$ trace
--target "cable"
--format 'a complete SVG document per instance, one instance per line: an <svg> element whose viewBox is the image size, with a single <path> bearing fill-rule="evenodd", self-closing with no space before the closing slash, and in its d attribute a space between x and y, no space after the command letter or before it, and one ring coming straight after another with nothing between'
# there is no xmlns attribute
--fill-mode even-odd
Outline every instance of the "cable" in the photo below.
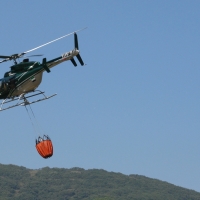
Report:
<svg viewBox="0 0 200 200"><path fill-rule="evenodd" d="M39 134L37 132L31 117L27 108L25 104L25 106L26 110L28 114L30 120L34 130L35 133L39 138Z"/></svg>
<svg viewBox="0 0 200 200"><path fill-rule="evenodd" d="M38 128L43 134L44 136L45 133L38 121L37 118L36 118L34 113L30 105L29 103L29 105L30 109L34 118Z"/></svg>

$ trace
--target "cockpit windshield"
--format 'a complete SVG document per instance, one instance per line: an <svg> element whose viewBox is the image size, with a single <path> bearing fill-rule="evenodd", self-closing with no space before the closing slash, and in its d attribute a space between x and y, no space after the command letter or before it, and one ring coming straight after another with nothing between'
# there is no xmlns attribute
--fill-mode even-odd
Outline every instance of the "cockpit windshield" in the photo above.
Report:
<svg viewBox="0 0 200 200"><path fill-rule="evenodd" d="M12 88L14 88L15 84L14 79L9 78L11 77L5 77L7 78L0 79L0 92L5 92Z"/></svg>

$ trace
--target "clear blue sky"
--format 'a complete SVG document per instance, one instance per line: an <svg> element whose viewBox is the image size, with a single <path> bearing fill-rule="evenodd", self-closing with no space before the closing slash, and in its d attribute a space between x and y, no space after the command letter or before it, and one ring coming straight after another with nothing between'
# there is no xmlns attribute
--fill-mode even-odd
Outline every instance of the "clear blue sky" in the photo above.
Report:
<svg viewBox="0 0 200 200"><path fill-rule="evenodd" d="M52 69L50 74L44 73L43 81L39 88L45 91L48 96L55 93L59 94L52 99L35 104L32 107L45 132L51 137L54 145L54 156L47 160L41 158L35 150L35 135L30 121L24 107L19 107L0 113L1 126L0 155L0 164L13 164L33 169L42 168L46 166L64 168L80 167L86 169L96 168L127 174L137 174L166 181L176 185L195 190L200 192L200 84L200 1L156 0L149 1L139 0L116 1L112 0L104 1L68 1L64 0L54 1L43 1L12 0L1 3L0 32L0 55L9 55L26 51L71 32L87 26L86 30L79 33L79 44L81 55L87 66L79 66L75 68L70 62L66 62ZM47 60L57 57L73 48L73 36L64 39L37 50L33 54L43 53ZM0 73L2 77L12 63L8 62L1 64ZM39 61L43 58L39 57L34 59Z"/></svg>

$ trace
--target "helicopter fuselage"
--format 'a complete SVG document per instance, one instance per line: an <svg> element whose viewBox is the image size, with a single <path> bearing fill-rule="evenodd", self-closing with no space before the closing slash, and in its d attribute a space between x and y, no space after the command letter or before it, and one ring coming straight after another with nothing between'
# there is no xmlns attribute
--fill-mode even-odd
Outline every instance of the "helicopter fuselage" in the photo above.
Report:
<svg viewBox="0 0 200 200"><path fill-rule="evenodd" d="M21 94L25 94L31 92L33 92L40 84L42 80L42 76L44 71L50 72L50 68L51 68L65 61L71 60L71 61L76 67L77 65L73 57L76 55L79 61L78 55L79 56L79 49L75 49L66 53L65 53L61 56L46 62L46 58L44 58L42 63L35 61L29 62L29 59L24 59L24 61L14 65L10 67L12 69L11 70L5 73L4 78L0 79L0 99L8 99L20 96ZM81 58L82 64L83 66L84 64Z"/></svg>

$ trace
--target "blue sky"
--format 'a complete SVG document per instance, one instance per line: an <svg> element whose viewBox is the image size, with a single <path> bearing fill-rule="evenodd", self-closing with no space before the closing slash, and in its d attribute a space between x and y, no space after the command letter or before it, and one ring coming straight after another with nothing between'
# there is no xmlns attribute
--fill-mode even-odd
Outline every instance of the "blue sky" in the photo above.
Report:
<svg viewBox="0 0 200 200"><path fill-rule="evenodd" d="M80 167L86 169L104 169L108 171L120 172L124 174L137 174L166 181L176 185L195 190L200 192L200 133L200 94L199 90L200 62L199 52L200 46L199 36L200 32L200 1L189 1L156 0L150 1L116 1L112 0L106 1L63 1L30 1L20 0L16 3L12 0L2 3L0 23L1 28L0 37L0 55L9 55L26 51L64 35L84 27L89 27L78 34L81 56L87 65L75 67L70 62L66 62L52 69L50 74L44 73L42 83L38 89L45 91L47 95L58 93L56 97L33 105L32 108L45 133L51 137L54 147L54 156L47 160L41 158L35 150L35 134L25 109L21 107L16 108L0 113L1 126L0 155L0 164L13 164L33 169L42 168L46 166L64 168ZM59 56L73 48L73 35L35 51L31 54L43 54L49 60ZM12 62L2 63L0 70L1 76L8 70ZM38 57L34 60L42 61L42 57Z"/></svg>

